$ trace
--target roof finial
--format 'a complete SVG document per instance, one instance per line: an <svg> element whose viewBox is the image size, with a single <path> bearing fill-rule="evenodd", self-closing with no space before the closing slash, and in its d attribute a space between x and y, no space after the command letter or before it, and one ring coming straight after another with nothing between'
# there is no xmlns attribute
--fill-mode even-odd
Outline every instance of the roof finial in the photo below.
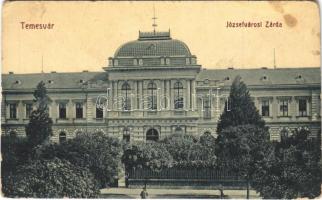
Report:
<svg viewBox="0 0 322 200"><path fill-rule="evenodd" d="M155 7L153 3L153 19L152 17L153 21L153 24L152 25L154 30L154 34L156 30L155 30L157 26L156 21L157 17L156 19L155 12Z"/></svg>

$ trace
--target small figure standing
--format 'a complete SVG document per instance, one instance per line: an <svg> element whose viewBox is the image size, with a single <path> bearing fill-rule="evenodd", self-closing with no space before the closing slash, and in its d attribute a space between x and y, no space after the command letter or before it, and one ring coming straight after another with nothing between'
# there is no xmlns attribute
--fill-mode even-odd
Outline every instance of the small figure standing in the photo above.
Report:
<svg viewBox="0 0 322 200"><path fill-rule="evenodd" d="M224 197L223 187L220 183L219 188L220 194L220 198L223 199Z"/></svg>
<svg viewBox="0 0 322 200"><path fill-rule="evenodd" d="M140 194L141 198L141 199L145 199L148 198L148 192L146 191L146 187L143 187L143 189Z"/></svg>
<svg viewBox="0 0 322 200"><path fill-rule="evenodd" d="M125 187L128 188L129 184L129 179L128 181L129 177L128 173L126 173L125 176Z"/></svg>

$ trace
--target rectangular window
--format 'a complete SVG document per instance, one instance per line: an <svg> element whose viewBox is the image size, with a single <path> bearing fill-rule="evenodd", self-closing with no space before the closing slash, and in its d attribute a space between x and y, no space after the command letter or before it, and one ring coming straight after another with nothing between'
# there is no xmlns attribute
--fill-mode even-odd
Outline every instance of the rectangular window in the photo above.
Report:
<svg viewBox="0 0 322 200"><path fill-rule="evenodd" d="M281 100L280 103L280 116L288 116L288 100Z"/></svg>
<svg viewBox="0 0 322 200"><path fill-rule="evenodd" d="M16 119L17 117L17 104L13 103L11 104L9 104L10 115L10 119Z"/></svg>
<svg viewBox="0 0 322 200"><path fill-rule="evenodd" d="M98 119L102 119L103 117L103 109L104 109L103 105L96 105L96 118Z"/></svg>
<svg viewBox="0 0 322 200"><path fill-rule="evenodd" d="M151 96L149 96L148 99L148 106L149 110L157 110L157 96L155 95Z"/></svg>
<svg viewBox="0 0 322 200"><path fill-rule="evenodd" d="M32 104L28 104L24 105L26 106L26 117L25 115L26 119L29 119L31 115L32 111L33 107L32 109Z"/></svg>
<svg viewBox="0 0 322 200"><path fill-rule="evenodd" d="M164 65L165 63L165 59L163 58L161 58L161 65Z"/></svg>
<svg viewBox="0 0 322 200"><path fill-rule="evenodd" d="M66 119L66 104L64 103L60 103L59 106L59 118L62 119Z"/></svg>
<svg viewBox="0 0 322 200"><path fill-rule="evenodd" d="M269 100L263 100L262 103L262 116L266 117L270 116L270 112L268 111L270 111L269 106Z"/></svg>
<svg viewBox="0 0 322 200"><path fill-rule="evenodd" d="M206 119L210 119L211 117L211 104L210 99L206 98L208 99L204 99L203 102L203 106L204 118Z"/></svg>
<svg viewBox="0 0 322 200"><path fill-rule="evenodd" d="M131 98L128 97L126 98L121 99L123 100L123 104L122 102L123 106L123 110L126 111L130 111L131 109Z"/></svg>
<svg viewBox="0 0 322 200"><path fill-rule="evenodd" d="M140 66L143 65L143 59L139 59L139 64Z"/></svg>
<svg viewBox="0 0 322 200"><path fill-rule="evenodd" d="M307 116L307 100L305 99L300 99L299 102L299 116Z"/></svg>
<svg viewBox="0 0 322 200"><path fill-rule="evenodd" d="M184 101L183 97L179 96L176 96L175 99L174 104L174 108L177 109L183 109L184 105Z"/></svg>
<svg viewBox="0 0 322 200"><path fill-rule="evenodd" d="M170 58L166 58L166 65L170 65Z"/></svg>
<svg viewBox="0 0 322 200"><path fill-rule="evenodd" d="M83 104L81 103L77 103L75 104L76 106L76 118L79 119L83 118Z"/></svg>

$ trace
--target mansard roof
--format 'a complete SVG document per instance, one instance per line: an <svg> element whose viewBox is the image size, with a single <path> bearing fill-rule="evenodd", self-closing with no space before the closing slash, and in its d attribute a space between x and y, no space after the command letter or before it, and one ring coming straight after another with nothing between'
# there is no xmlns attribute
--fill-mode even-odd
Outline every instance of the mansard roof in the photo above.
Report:
<svg viewBox="0 0 322 200"><path fill-rule="evenodd" d="M197 81L204 81L208 80L223 81L227 85L231 85L234 79L237 75L241 76L242 80L248 85L256 86L259 85L279 85L310 84L321 84L321 72L320 68L316 67L317 68L284 68L270 69L264 68L258 69L207 69L201 70L197 77Z"/></svg>
<svg viewBox="0 0 322 200"><path fill-rule="evenodd" d="M45 73L23 74L2 74L2 87L4 90L17 89L32 89L36 87L38 83L42 80L46 83L46 87L50 89L50 88L55 89L73 89L82 88L83 84L84 84L88 81L95 82L99 81L103 81L107 79L107 74L103 72L89 72L67 73L59 73L54 72L50 73Z"/></svg>
<svg viewBox="0 0 322 200"><path fill-rule="evenodd" d="M320 85L321 81L321 73L320 68L285 68L281 69L205 69L200 71L196 78L197 82L207 82L207 80L211 80L223 82L227 85L231 85L232 81L237 75L241 76L243 81L248 85L252 86L269 85L312 85L310 84ZM108 80L108 72L79 72L77 73L48 73L26 74L2 74L2 86L3 90L26 90L35 88L38 83L42 80L44 80L48 89L81 89L84 83L88 82L91 84L101 84Z"/></svg>
<svg viewBox="0 0 322 200"><path fill-rule="evenodd" d="M170 56L176 56L191 57L190 51L187 45L183 42L179 40L172 39L170 36L170 32L139 32L139 36L138 40L132 41L124 44L119 47L114 56L115 58L120 57L133 57L156 56L165 57Z"/></svg>

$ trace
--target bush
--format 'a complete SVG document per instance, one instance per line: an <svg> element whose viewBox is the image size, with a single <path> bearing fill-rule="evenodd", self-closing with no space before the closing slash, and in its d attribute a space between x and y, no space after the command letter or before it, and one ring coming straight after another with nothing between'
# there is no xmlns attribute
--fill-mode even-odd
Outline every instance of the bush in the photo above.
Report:
<svg viewBox="0 0 322 200"><path fill-rule="evenodd" d="M154 142L148 143L138 142L138 143L128 146L124 153L122 157L122 161L125 165L126 166L126 170L129 170L135 168L149 168L153 170L159 170L163 168L168 168L172 166L173 162L172 156L170 154L167 150L165 145L163 144L158 143Z"/></svg>
<svg viewBox="0 0 322 200"><path fill-rule="evenodd" d="M22 197L45 198L61 198L65 197L76 198L89 198L98 197L99 191L96 186L94 176L90 173L88 169L73 165L69 162L55 158L51 160L37 160L25 165L19 166L16 173L10 175L3 185L3 193L8 197Z"/></svg>
<svg viewBox="0 0 322 200"><path fill-rule="evenodd" d="M2 160L1 165L2 177L3 179L4 174L15 171L16 167L23 164L27 163L29 159L31 153L31 149L28 142L26 138L22 138L5 135L1 135L1 146Z"/></svg>
<svg viewBox="0 0 322 200"><path fill-rule="evenodd" d="M92 172L100 187L105 187L113 182L113 177L118 176L118 169L121 159L120 159L122 150L120 141L116 138L110 137L106 135L100 133L96 133L90 134L82 133L84 134L79 134L74 138L63 143L59 145L57 144L45 145L37 149L35 154L38 158L47 159L51 159L54 157L67 160L75 165L87 168Z"/></svg>
<svg viewBox="0 0 322 200"><path fill-rule="evenodd" d="M212 149L206 145L199 142L193 135L185 134L173 134L161 140L161 143L165 144L166 148L172 156L174 160L174 166L181 168L195 168L214 167L216 164L216 157L214 153L212 153Z"/></svg>

